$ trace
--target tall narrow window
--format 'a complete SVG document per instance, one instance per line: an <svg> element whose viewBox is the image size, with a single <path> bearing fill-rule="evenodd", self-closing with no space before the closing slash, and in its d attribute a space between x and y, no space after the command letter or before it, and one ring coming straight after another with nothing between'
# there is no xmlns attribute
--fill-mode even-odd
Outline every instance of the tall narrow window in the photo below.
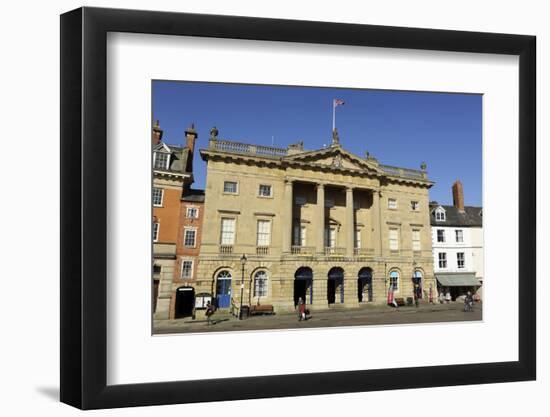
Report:
<svg viewBox="0 0 550 417"><path fill-rule="evenodd" d="M357 248L361 248L361 231L360 229L356 229L355 231L354 240L354 247Z"/></svg>
<svg viewBox="0 0 550 417"><path fill-rule="evenodd" d="M420 230L416 229L413 229L412 232L412 246L414 251L420 251L421 249L420 234Z"/></svg>
<svg viewBox="0 0 550 417"><path fill-rule="evenodd" d="M235 219L231 218L221 218L221 245L233 245L235 238Z"/></svg>
<svg viewBox="0 0 550 417"><path fill-rule="evenodd" d="M191 260L184 260L182 261L181 278L184 279L188 279L192 278L193 266L193 261Z"/></svg>
<svg viewBox="0 0 550 417"><path fill-rule="evenodd" d="M255 273L254 278L254 292L253 296L256 297L263 297L267 296L267 273L264 271L259 271Z"/></svg>
<svg viewBox="0 0 550 417"><path fill-rule="evenodd" d="M459 268L461 269L465 268L465 253L463 252L458 252L457 255L457 268Z"/></svg>
<svg viewBox="0 0 550 417"><path fill-rule="evenodd" d="M163 191L165 191L161 188L154 187L152 190L152 194L153 204L155 206L162 206L163 202Z"/></svg>
<svg viewBox="0 0 550 417"><path fill-rule="evenodd" d="M196 229L187 229L187 227L184 231L184 246L187 247L195 247L196 239Z"/></svg>
<svg viewBox="0 0 550 417"><path fill-rule="evenodd" d="M391 271L390 274L390 283L391 287L395 293L396 292L399 291L399 272L397 271Z"/></svg>
<svg viewBox="0 0 550 417"><path fill-rule="evenodd" d="M463 230L459 229L457 229L456 231L455 229L456 242L459 243L463 243Z"/></svg>
<svg viewBox="0 0 550 417"><path fill-rule="evenodd" d="M410 202L411 206L411 210L414 211L418 211L419 209L419 202L417 201L412 201Z"/></svg>
<svg viewBox="0 0 550 417"><path fill-rule="evenodd" d="M159 229L159 224L158 222L154 222L153 225L153 241L156 242L158 241Z"/></svg>
<svg viewBox="0 0 550 417"><path fill-rule="evenodd" d="M389 198L388 201L388 208L391 209L397 209L397 200L394 198Z"/></svg>
<svg viewBox="0 0 550 417"><path fill-rule="evenodd" d="M258 220L257 225L257 246L269 246L270 242L270 230L271 222L268 220Z"/></svg>
<svg viewBox="0 0 550 417"><path fill-rule="evenodd" d="M336 247L336 227L330 226L325 229L325 246L328 247L332 248Z"/></svg>
<svg viewBox="0 0 550 417"><path fill-rule="evenodd" d="M390 250L398 250L399 248L399 236L398 229L396 228L391 228L389 231L389 246Z"/></svg>
<svg viewBox="0 0 550 417"><path fill-rule="evenodd" d="M446 253L441 252L441 253L438 254L438 262L439 268L447 268L447 258Z"/></svg>
<svg viewBox="0 0 550 417"><path fill-rule="evenodd" d="M154 155L154 168L157 169L161 169L165 170L168 169L168 166L170 154L169 153L161 152L155 152Z"/></svg>
<svg viewBox="0 0 550 417"><path fill-rule="evenodd" d="M302 247L306 246L306 226L298 224L294 224L294 229L293 244L296 246L302 246Z"/></svg>
<svg viewBox="0 0 550 417"><path fill-rule="evenodd" d="M437 242L445 242L445 230L443 229L437 229Z"/></svg>

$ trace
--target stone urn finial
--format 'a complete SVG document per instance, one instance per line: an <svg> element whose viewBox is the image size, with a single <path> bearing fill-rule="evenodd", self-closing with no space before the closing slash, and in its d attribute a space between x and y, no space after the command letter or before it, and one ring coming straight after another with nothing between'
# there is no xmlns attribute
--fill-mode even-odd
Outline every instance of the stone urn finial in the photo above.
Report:
<svg viewBox="0 0 550 417"><path fill-rule="evenodd" d="M211 139L217 139L217 137L219 133L218 129L214 126L215 127L212 127L210 131L210 135Z"/></svg>

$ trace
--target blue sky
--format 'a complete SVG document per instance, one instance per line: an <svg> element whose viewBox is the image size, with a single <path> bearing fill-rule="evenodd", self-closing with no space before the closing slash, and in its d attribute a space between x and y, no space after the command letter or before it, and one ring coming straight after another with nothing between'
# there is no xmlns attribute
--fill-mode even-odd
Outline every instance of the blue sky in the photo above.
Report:
<svg viewBox="0 0 550 417"><path fill-rule="evenodd" d="M170 144L183 144L185 128L194 123L199 135L197 149L207 148L210 128L215 125L219 131L219 138L243 142L283 147L302 139L306 149L317 149L331 143L332 115L332 100L336 98L344 100L346 104L337 108L336 123L342 147L362 157L367 150L383 164L418 169L422 161L427 162L429 178L436 183L430 190L430 199L443 204L452 204L451 185L458 178L464 184L465 204L482 206L482 95L329 88L273 86L161 81L153 81L153 119L158 119L164 132L163 140ZM194 160L195 182L192 188L204 188L207 167L196 151Z"/></svg>

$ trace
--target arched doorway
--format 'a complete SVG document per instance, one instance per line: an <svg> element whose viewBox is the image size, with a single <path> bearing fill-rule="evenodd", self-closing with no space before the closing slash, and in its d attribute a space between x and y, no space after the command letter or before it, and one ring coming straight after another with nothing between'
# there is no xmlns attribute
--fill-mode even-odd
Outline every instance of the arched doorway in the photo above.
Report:
<svg viewBox="0 0 550 417"><path fill-rule="evenodd" d="M295 272L294 287L294 305L296 306L298 303L298 299L301 298L307 304L311 304L313 295L313 287L312 283L313 279L313 274L311 268L307 267L301 267Z"/></svg>
<svg viewBox="0 0 550 417"><path fill-rule="evenodd" d="M174 317L177 318L192 316L193 314L195 299L195 291L193 287L185 287L180 287L176 290L176 294L175 307Z"/></svg>
<svg viewBox="0 0 550 417"><path fill-rule="evenodd" d="M414 296L419 299L422 299L423 297L422 284L423 286L422 279L422 272L419 270L415 270L412 277L414 292Z"/></svg>
<svg viewBox="0 0 550 417"><path fill-rule="evenodd" d="M216 299L218 308L229 308L231 300L231 289L232 277L230 271L224 270L218 273L216 283Z"/></svg>
<svg viewBox="0 0 550 417"><path fill-rule="evenodd" d="M364 267L359 271L358 276L358 302L372 302L373 300L372 270L372 269L368 267Z"/></svg>
<svg viewBox="0 0 550 417"><path fill-rule="evenodd" d="M334 267L328 272L327 291L327 298L328 304L343 303L344 301L344 270L339 267Z"/></svg>

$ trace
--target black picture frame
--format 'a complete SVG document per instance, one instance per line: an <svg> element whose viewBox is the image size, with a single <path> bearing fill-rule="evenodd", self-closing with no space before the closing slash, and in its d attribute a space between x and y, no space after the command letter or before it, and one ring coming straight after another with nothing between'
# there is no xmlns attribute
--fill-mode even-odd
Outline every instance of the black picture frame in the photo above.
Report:
<svg viewBox="0 0 550 417"><path fill-rule="evenodd" d="M61 15L61 358L61 401L82 409L89 409L339 393L534 380L536 376L536 99L536 38L531 36L288 20L96 8L81 8ZM107 91L106 52L108 32L120 32L328 44L517 55L519 59L519 271L519 330L519 361L507 362L299 374L107 386L107 287L106 283L107 233L107 116L106 103Z"/></svg>

